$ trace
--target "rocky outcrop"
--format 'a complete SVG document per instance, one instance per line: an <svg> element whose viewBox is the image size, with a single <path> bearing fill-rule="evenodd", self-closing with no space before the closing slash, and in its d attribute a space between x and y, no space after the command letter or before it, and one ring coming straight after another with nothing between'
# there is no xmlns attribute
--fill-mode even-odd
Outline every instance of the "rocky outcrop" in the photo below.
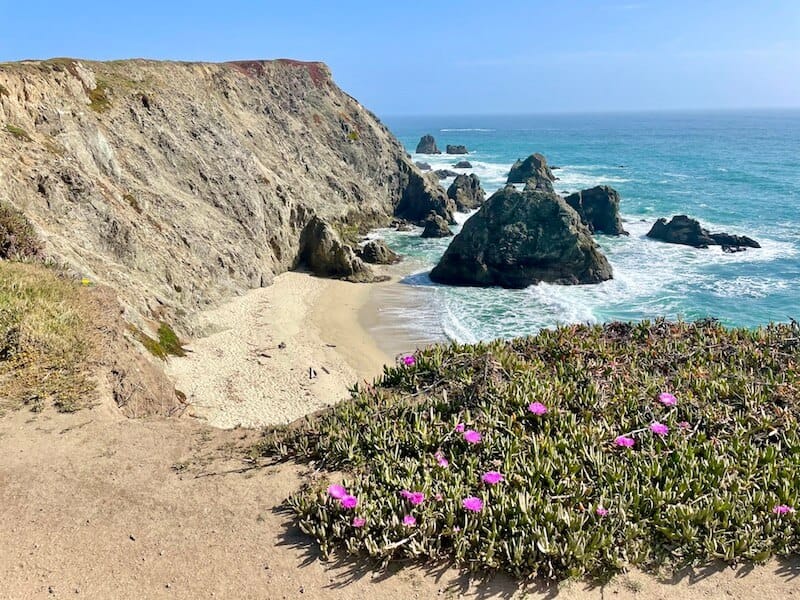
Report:
<svg viewBox="0 0 800 600"><path fill-rule="evenodd" d="M314 215L333 225L343 224L352 231L387 224L397 209L421 222L433 208L445 218L455 209L436 179L427 183L400 143L370 112L336 86L325 64L285 60L206 64L136 60L105 63L59 59L0 64L0 201L22 210L44 243L44 253L76 273L116 289L129 317L136 322L158 315L190 335L193 313L252 288L269 284L274 275L299 265L301 235ZM6 133L6 123L25 135Z"/></svg>
<svg viewBox="0 0 800 600"><path fill-rule="evenodd" d="M429 163L417 161L415 164L420 171L431 171L432 169L431 165Z"/></svg>
<svg viewBox="0 0 800 600"><path fill-rule="evenodd" d="M508 185L490 197L479 210L464 225L430 275L433 281L452 285L499 286L510 288L523 288L543 281L561 284L590 284L612 279L612 269L606 258L600 253L589 232L575 211L556 194L529 190L521 192Z"/></svg>
<svg viewBox="0 0 800 600"><path fill-rule="evenodd" d="M323 220L315 216L309 222L303 230L300 242L300 264L305 266L313 273L320 276L339 278L354 282L371 282L376 280L376 276L367 264L356 256L351 246L344 244L336 230Z"/></svg>
<svg viewBox="0 0 800 600"><path fill-rule="evenodd" d="M423 231L420 237L427 238L439 238L452 236L453 234L450 230L446 221L437 214L432 213L425 222Z"/></svg>
<svg viewBox="0 0 800 600"><path fill-rule="evenodd" d="M698 248L707 248L711 245L720 245L725 250L745 248L761 248L760 244L752 238L724 233L711 233L700 225L698 221L685 215L675 215L669 222L664 218L660 218L646 235L651 238L664 242L692 246Z"/></svg>
<svg viewBox="0 0 800 600"><path fill-rule="evenodd" d="M628 235L623 227L619 212L620 197L617 191L608 186L595 186L595 187L565 196L565 201L578 213L582 220L592 232L598 232L610 235Z"/></svg>
<svg viewBox="0 0 800 600"><path fill-rule="evenodd" d="M428 134L422 136L416 148L416 154L441 154L441 152L438 148L436 144L435 139L432 135Z"/></svg>
<svg viewBox="0 0 800 600"><path fill-rule="evenodd" d="M446 147L446 153L452 155L465 154L469 153L465 145L449 145L449 143Z"/></svg>
<svg viewBox="0 0 800 600"><path fill-rule="evenodd" d="M485 195L484 191L481 187L479 178L474 174L460 174L455 179L448 189L447 194L454 202L457 210L461 212L468 212L480 207L485 202Z"/></svg>
<svg viewBox="0 0 800 600"><path fill-rule="evenodd" d="M458 161L454 166L454 168L463 169L469 169L473 168L472 164L468 161Z"/></svg>
<svg viewBox="0 0 800 600"><path fill-rule="evenodd" d="M531 155L524 160L517 160L511 168L507 179L507 183L522 183L528 185L532 189L547 192L554 192L553 183L556 179L547 164L546 158L538 152Z"/></svg>
<svg viewBox="0 0 800 600"><path fill-rule="evenodd" d="M393 264L400 261L401 257L387 246L384 240L371 240L364 245L361 249L359 255L362 260L368 263L375 264Z"/></svg>
<svg viewBox="0 0 800 600"><path fill-rule="evenodd" d="M455 177L459 174L454 171L446 169L440 169L433 172L437 177L440 180L446 179L450 177Z"/></svg>

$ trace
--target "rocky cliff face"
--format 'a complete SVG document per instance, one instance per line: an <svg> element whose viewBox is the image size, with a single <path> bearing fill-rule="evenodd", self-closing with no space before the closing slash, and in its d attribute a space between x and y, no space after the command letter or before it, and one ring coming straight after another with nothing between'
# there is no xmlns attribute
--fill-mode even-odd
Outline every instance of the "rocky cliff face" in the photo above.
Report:
<svg viewBox="0 0 800 600"><path fill-rule="evenodd" d="M0 200L24 212L44 241L46 252L82 275L116 288L135 316L170 316L179 322L195 310L250 288L267 285L275 274L299 265L302 232L315 215L346 234L360 227L387 223L392 214L418 220L433 210L448 218L445 192L425 179L401 146L371 113L335 85L325 64L285 60L216 64L155 62L139 60L104 63L61 60L0 64ZM415 215L401 214L410 205Z"/></svg>

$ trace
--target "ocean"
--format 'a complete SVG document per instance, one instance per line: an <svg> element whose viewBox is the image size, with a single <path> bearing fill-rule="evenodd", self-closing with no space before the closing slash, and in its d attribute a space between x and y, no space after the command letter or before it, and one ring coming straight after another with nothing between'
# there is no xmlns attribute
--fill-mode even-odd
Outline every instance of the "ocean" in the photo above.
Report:
<svg viewBox="0 0 800 600"><path fill-rule="evenodd" d="M488 195L503 186L511 163L536 151L545 155L559 180L555 183L557 192L573 192L603 183L621 193L621 215L629 237L595 236L614 269L614 279L598 285L582 286L535 285L521 291L433 285L428 276L451 239L424 240L417 231L402 233L382 229L374 234L406 257L402 285L413 291L414 307L386 298L381 307L384 327L407 330L406 335L418 339L445 338L465 342L522 336L563 323L598 323L617 320L718 318L725 325L750 327L800 318L800 111L632 113L585 115L394 117L382 119L415 160L427 162L435 169L450 168L461 159L470 161L481 182ZM677 214L687 214L712 231L745 234L759 241L763 248L727 255L719 247L701 250L653 241L644 236L655 220ZM442 152L447 144L465 144L470 152L468 156L413 154L420 136L433 134ZM441 182L446 188L453 179Z"/></svg>

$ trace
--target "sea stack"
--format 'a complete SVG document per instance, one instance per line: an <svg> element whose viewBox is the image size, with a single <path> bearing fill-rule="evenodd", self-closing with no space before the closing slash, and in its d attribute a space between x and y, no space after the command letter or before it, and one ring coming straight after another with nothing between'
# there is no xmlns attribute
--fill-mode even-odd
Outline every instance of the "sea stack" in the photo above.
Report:
<svg viewBox="0 0 800 600"><path fill-rule="evenodd" d="M665 218L660 218L646 235L650 238L669 243L686 245L698 248L707 248L711 245L718 245L728 251L746 248L761 248L760 244L752 238L724 233L711 233L700 225L698 221L685 215L675 215L668 223Z"/></svg>
<svg viewBox="0 0 800 600"><path fill-rule="evenodd" d="M416 154L441 154L441 152L438 148L435 139L431 134L427 134L422 136L416 148Z"/></svg>
<svg viewBox="0 0 800 600"><path fill-rule="evenodd" d="M595 186L595 187L565 196L565 200L579 215L583 223L593 232L603 233L609 235L629 235L624 229L619 214L620 197L617 191L608 186Z"/></svg>
<svg viewBox="0 0 800 600"><path fill-rule="evenodd" d="M465 145L452 145L448 144L446 147L446 153L453 155L468 154L468 151Z"/></svg>
<svg viewBox="0 0 800 600"><path fill-rule="evenodd" d="M517 160L511 168L507 180L508 184L518 183L530 185L535 189L546 192L554 192L553 183L556 179L547 164L546 158L541 154L535 153L523 160Z"/></svg>
<svg viewBox="0 0 800 600"><path fill-rule="evenodd" d="M479 177L474 174L461 174L456 177L454 181L447 190L447 195L455 202L456 208L459 212L467 212L478 208L485 202L485 192L481 187Z"/></svg>

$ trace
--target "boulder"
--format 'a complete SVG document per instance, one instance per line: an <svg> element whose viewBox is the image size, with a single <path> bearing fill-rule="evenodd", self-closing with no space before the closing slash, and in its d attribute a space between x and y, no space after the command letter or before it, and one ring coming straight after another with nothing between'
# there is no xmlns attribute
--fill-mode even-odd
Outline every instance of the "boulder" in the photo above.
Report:
<svg viewBox="0 0 800 600"><path fill-rule="evenodd" d="M435 139L432 135L428 134L422 136L416 148L416 154L441 154L441 152L438 148L436 144Z"/></svg>
<svg viewBox="0 0 800 600"><path fill-rule="evenodd" d="M471 163L468 161L458 161L454 166L454 168L465 169L469 169L473 168Z"/></svg>
<svg viewBox="0 0 800 600"><path fill-rule="evenodd" d="M425 162L418 162L420 161L414 163L421 171L431 171L432 169L431 165Z"/></svg>
<svg viewBox="0 0 800 600"><path fill-rule="evenodd" d="M724 233L711 233L700 225L698 221L685 215L675 215L668 223L665 218L660 218L646 235L651 238L668 243L687 245L699 248L706 248L711 245L719 245L728 251L746 248L761 248L760 244L752 238Z"/></svg>
<svg viewBox="0 0 800 600"><path fill-rule="evenodd" d="M455 210L455 203L447 197L445 190L439 185L437 176L432 173L423 174L410 164L399 162L398 165L400 176L407 179L407 184L403 186L402 194L394 210L394 216L419 225L423 223L431 211L439 215L449 223L454 223L453 214Z"/></svg>
<svg viewBox="0 0 800 600"><path fill-rule="evenodd" d="M474 216L466 221L461 231L450 244L439 263L429 275L433 281L452 285L487 286L500 286L508 288L522 288L541 282L564 284L587 284L598 283L612 278L612 268L593 240L589 231L578 215L562 198L555 194L527 189L521 192L509 185L491 196Z"/></svg>
<svg viewBox="0 0 800 600"><path fill-rule="evenodd" d="M480 207L485 202L485 193L481 187L479 178L474 174L460 174L455 179L448 189L446 194L455 202L456 210L463 212L467 212Z"/></svg>
<svg viewBox="0 0 800 600"><path fill-rule="evenodd" d="M556 179L547 164L546 158L538 152L531 155L523 161L518 159L511 168L507 179L507 183L524 183L531 186L534 190L549 192L554 192L553 183ZM530 180L534 181L530 185Z"/></svg>
<svg viewBox="0 0 800 600"><path fill-rule="evenodd" d="M446 153L451 155L458 154L467 154L469 153L465 145L449 145L449 143L446 147Z"/></svg>
<svg viewBox="0 0 800 600"><path fill-rule="evenodd" d="M620 198L618 192L609 186L597 186L566 196L565 200L579 215L584 224L593 232L599 232L610 235L628 235L623 226L619 214L619 208Z"/></svg>
<svg viewBox="0 0 800 600"><path fill-rule="evenodd" d="M350 246L343 243L338 233L330 224L315 215L303 229L300 242L300 262L305 265L315 274L321 276L339 278L355 282L370 282L382 279L377 277L369 266L356 256L353 250Z"/></svg>
<svg viewBox="0 0 800 600"><path fill-rule="evenodd" d="M444 169L440 169L433 172L440 180L445 179L451 177L457 177L458 173L450 170Z"/></svg>
<svg viewBox="0 0 800 600"><path fill-rule="evenodd" d="M359 254L361 259L367 263L378 264L394 264L401 260L400 256L389 248L383 240L371 240L362 247Z"/></svg>
<svg viewBox="0 0 800 600"><path fill-rule="evenodd" d="M423 231L420 237L427 238L439 238L452 236L453 234L450 230L446 221L441 217L435 213L431 213L425 222Z"/></svg>

